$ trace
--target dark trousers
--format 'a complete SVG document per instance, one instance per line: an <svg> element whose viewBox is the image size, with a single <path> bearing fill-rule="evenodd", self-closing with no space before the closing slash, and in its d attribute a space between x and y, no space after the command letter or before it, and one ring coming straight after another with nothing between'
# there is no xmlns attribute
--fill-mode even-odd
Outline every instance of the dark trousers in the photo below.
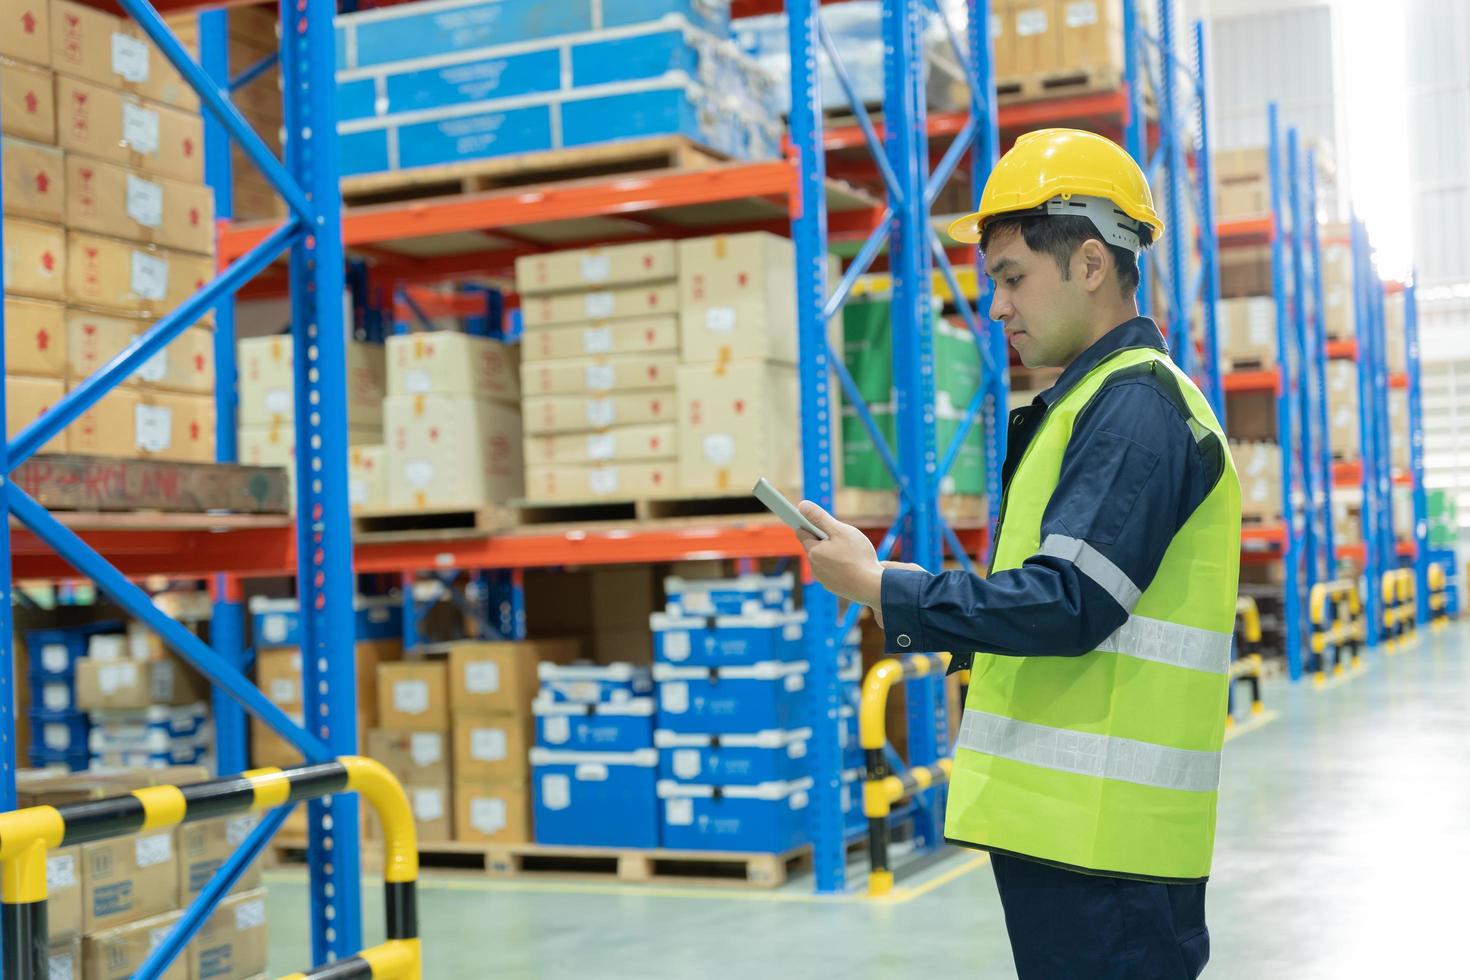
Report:
<svg viewBox="0 0 1470 980"><path fill-rule="evenodd" d="M994 853L992 861L1019 980L1192 980L1201 973L1209 957L1209 937L1205 921L1205 884L1170 885L1083 874Z"/></svg>

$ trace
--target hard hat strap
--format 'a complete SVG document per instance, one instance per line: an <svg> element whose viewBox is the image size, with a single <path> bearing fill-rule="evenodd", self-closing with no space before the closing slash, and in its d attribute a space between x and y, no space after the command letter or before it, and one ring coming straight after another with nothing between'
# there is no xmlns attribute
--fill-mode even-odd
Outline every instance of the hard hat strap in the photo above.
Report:
<svg viewBox="0 0 1470 980"><path fill-rule="evenodd" d="M1129 216L1108 199L1085 195L1060 195L1049 200L1035 210L1050 215L1070 215L1088 218L1108 244L1124 248L1136 255L1142 250L1140 232L1145 225Z"/></svg>

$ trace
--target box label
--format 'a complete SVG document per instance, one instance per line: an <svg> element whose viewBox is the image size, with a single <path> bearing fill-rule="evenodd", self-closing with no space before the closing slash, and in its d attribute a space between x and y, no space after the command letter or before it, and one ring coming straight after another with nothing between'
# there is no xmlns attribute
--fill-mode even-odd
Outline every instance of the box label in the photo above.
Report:
<svg viewBox="0 0 1470 980"><path fill-rule="evenodd" d="M735 442L733 437L727 434L719 433L704 436L703 449L705 457L712 463L721 466L727 465L735 456Z"/></svg>
<svg viewBox="0 0 1470 980"><path fill-rule="evenodd" d="M152 356L134 372L134 377L147 382L156 383L163 381L167 374L168 358L168 353L165 349Z"/></svg>
<svg viewBox="0 0 1470 980"><path fill-rule="evenodd" d="M111 695L124 688L137 684L137 664L125 661L102 664L98 671L98 682L99 688L104 695Z"/></svg>
<svg viewBox="0 0 1470 980"><path fill-rule="evenodd" d="M507 739L504 730L491 728L493 729L474 729L471 733L471 756L478 761L493 762L505 760L508 754Z"/></svg>
<svg viewBox="0 0 1470 980"><path fill-rule="evenodd" d="M586 388L593 391L606 391L613 388L616 380L614 367L610 364L594 364L586 366L585 377Z"/></svg>
<svg viewBox="0 0 1470 980"><path fill-rule="evenodd" d="M269 687L269 696L272 701L278 704L294 704L298 699L296 682L289 679L278 678L272 680Z"/></svg>
<svg viewBox="0 0 1470 980"><path fill-rule="evenodd" d="M135 409L136 443L139 449L150 452L164 452L171 446L172 422L172 410L165 406L138 405Z"/></svg>
<svg viewBox="0 0 1470 980"><path fill-rule="evenodd" d="M415 459L405 462L404 472L407 482L416 489L422 490L427 488L432 483L434 475L434 468L431 461L423 459Z"/></svg>
<svg viewBox="0 0 1470 980"><path fill-rule="evenodd" d="M349 480L349 502L351 506L362 506L366 504L368 499L368 490L366 481L360 478L354 478Z"/></svg>
<svg viewBox="0 0 1470 980"><path fill-rule="evenodd" d="M1099 12L1096 2L1073 2L1066 5L1066 26L1070 29L1095 25L1099 22Z"/></svg>
<svg viewBox="0 0 1470 980"><path fill-rule="evenodd" d="M71 748L71 730L66 724L46 724L43 730L43 741L47 748L58 751L63 751Z"/></svg>
<svg viewBox="0 0 1470 980"><path fill-rule="evenodd" d="M132 882L124 880L95 890L93 904L93 918L101 918L115 915L129 911L133 908Z"/></svg>
<svg viewBox="0 0 1470 980"><path fill-rule="evenodd" d="M666 800L665 813L666 823L672 826L689 826L693 824L693 800L688 798L676 798Z"/></svg>
<svg viewBox="0 0 1470 980"><path fill-rule="evenodd" d="M615 403L610 399L591 399L586 404L586 416L588 424L594 427L601 428L612 425L616 420L616 410Z"/></svg>
<svg viewBox="0 0 1470 980"><path fill-rule="evenodd" d="M430 699L429 686L427 682L422 680L406 680L393 682L393 704L396 711L406 714L422 714L428 711Z"/></svg>
<svg viewBox="0 0 1470 980"><path fill-rule="evenodd" d="M737 317L736 310L731 307L710 307L705 314L705 327L710 332L726 334L733 332L737 325Z"/></svg>
<svg viewBox="0 0 1470 980"><path fill-rule="evenodd" d="M701 759L701 752L697 749L678 749L673 752L673 767L676 777L683 779L692 779L697 777L702 770Z"/></svg>
<svg viewBox="0 0 1470 980"><path fill-rule="evenodd" d="M552 745L558 745L566 743L570 737L570 720L567 716L559 715L545 717L542 721L542 737L545 743Z"/></svg>
<svg viewBox="0 0 1470 980"><path fill-rule="evenodd" d="M124 139L133 150L145 154L155 154L159 149L159 118L157 112L132 103L123 103L123 131Z"/></svg>
<svg viewBox="0 0 1470 980"><path fill-rule="evenodd" d="M292 413L293 397L291 391L285 388L271 388L266 391L264 398L264 405L268 413L278 415L284 415Z"/></svg>
<svg viewBox="0 0 1470 980"><path fill-rule="evenodd" d="M259 823L259 817L252 815L248 815L230 819L226 827L226 833L227 841L231 847L238 847L252 833Z"/></svg>
<svg viewBox="0 0 1470 980"><path fill-rule="evenodd" d="M507 827L507 809L504 800L492 798L475 798L470 801L470 822L474 828L487 835L492 835Z"/></svg>
<svg viewBox="0 0 1470 980"><path fill-rule="evenodd" d="M414 733L410 736L409 745L409 754L414 764L421 767L431 766L439 762L443 758L442 737L437 733Z"/></svg>
<svg viewBox="0 0 1470 980"><path fill-rule="evenodd" d="M43 668L50 672L61 672L66 670L70 663L67 647L63 644L48 644L43 647L41 656Z"/></svg>
<svg viewBox="0 0 1470 980"><path fill-rule="evenodd" d="M581 276L584 281L603 281L607 279L610 273L609 258L605 255L586 255L581 258Z"/></svg>
<svg viewBox="0 0 1470 980"><path fill-rule="evenodd" d="M175 688L175 666L172 661L164 660L153 664L152 683L152 697L154 701L167 703L173 699Z"/></svg>
<svg viewBox="0 0 1470 980"><path fill-rule="evenodd" d="M406 392L410 394L425 394L431 391L431 380L430 375L427 371L420 369L406 371L404 382Z"/></svg>
<svg viewBox="0 0 1470 980"><path fill-rule="evenodd" d="M586 316L596 319L611 317L616 309L614 293L609 292L590 292L584 298L584 308Z"/></svg>
<svg viewBox="0 0 1470 980"><path fill-rule="evenodd" d="M242 932L252 929L264 927L266 920L266 912L264 900L257 899L240 903L235 909L235 924L236 930Z"/></svg>
<svg viewBox="0 0 1470 980"><path fill-rule="evenodd" d="M663 634L662 644L663 654L667 660L677 662L685 660L689 657L691 650L690 635L685 631L670 631Z"/></svg>
<svg viewBox="0 0 1470 980"><path fill-rule="evenodd" d="M139 838L135 844L135 857L137 866L141 869L167 861L172 858L172 838L170 834L160 834Z"/></svg>
<svg viewBox="0 0 1470 980"><path fill-rule="evenodd" d="M542 803L548 810L564 810L570 805L570 778L563 774L547 774L542 777Z"/></svg>
<svg viewBox="0 0 1470 980"><path fill-rule="evenodd" d="M583 330L583 346L586 354L604 354L610 352L612 348L612 333L611 328L603 327L601 328L587 328Z"/></svg>
<svg viewBox="0 0 1470 980"><path fill-rule="evenodd" d="M602 496L607 496L617 493L619 486L619 471L614 467L595 469L588 471L588 482L590 491L595 495Z"/></svg>
<svg viewBox="0 0 1470 980"><path fill-rule="evenodd" d="M52 891L75 887L77 883L75 856L69 854L47 857L47 882L48 890Z"/></svg>
<svg viewBox="0 0 1470 980"><path fill-rule="evenodd" d="M689 691L687 682L677 681L668 681L659 684L660 704L662 709L672 714L683 714L689 710Z"/></svg>
<svg viewBox="0 0 1470 980"><path fill-rule="evenodd" d="M139 83L146 81L149 76L149 52L147 44L140 40L120 33L113 33L111 37L112 72L130 82Z"/></svg>
<svg viewBox="0 0 1470 980"><path fill-rule="evenodd" d="M602 461L614 459L616 452L616 437L610 433L596 434L587 436L587 454L590 460Z"/></svg>
<svg viewBox="0 0 1470 980"><path fill-rule="evenodd" d="M500 690L500 674L498 664L491 662L476 662L465 665L465 685L468 692L474 694L485 694L494 693Z"/></svg>
<svg viewBox="0 0 1470 980"><path fill-rule="evenodd" d="M167 259L134 250L131 254L131 267L130 286L133 294L142 299L154 301L161 301L166 297L168 284L169 266Z"/></svg>
<svg viewBox="0 0 1470 980"><path fill-rule="evenodd" d="M429 789L415 788L411 790L412 802L412 807L415 819L424 823L442 819L445 813L444 806L443 791L438 789Z"/></svg>
<svg viewBox="0 0 1470 980"><path fill-rule="evenodd" d="M72 955L68 950L67 952L50 953L48 963L48 980L75 980L76 974Z"/></svg>
<svg viewBox="0 0 1470 980"><path fill-rule="evenodd" d="M43 704L47 710L56 711L66 710L71 707L71 690L66 684L46 684L43 689Z"/></svg>
<svg viewBox="0 0 1470 980"><path fill-rule="evenodd" d="M158 228L162 222L163 202L163 188L160 184L140 178L128 173L126 187L126 214L140 225L151 228Z"/></svg>

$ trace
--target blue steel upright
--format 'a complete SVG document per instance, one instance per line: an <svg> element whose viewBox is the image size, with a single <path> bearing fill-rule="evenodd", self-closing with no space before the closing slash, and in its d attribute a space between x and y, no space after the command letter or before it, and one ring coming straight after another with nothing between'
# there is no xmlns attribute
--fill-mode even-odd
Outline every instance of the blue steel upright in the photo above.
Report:
<svg viewBox="0 0 1470 980"><path fill-rule="evenodd" d="M1319 491L1321 496L1320 510L1324 517L1321 541L1325 559L1325 575L1328 580L1336 579L1338 561L1336 547L1333 502L1333 479L1327 398L1324 287L1320 226L1316 218L1318 203L1317 172L1315 150L1308 150L1306 157L1307 198L1310 210L1304 232L1309 236L1308 251L1311 257L1311 274L1308 294L1312 302L1313 316L1309 322L1311 350L1309 367L1315 379L1316 396L1314 417L1320 434L1320 445L1317 457L1320 463Z"/></svg>
<svg viewBox="0 0 1470 980"><path fill-rule="evenodd" d="M15 771L17 762L15 716L16 701L12 591L12 568L11 533L7 532L0 535L0 813L16 809ZM8 392L4 343L0 343L0 475L8 475L11 470L9 463L9 431L6 407ZM8 496L0 492L0 528L8 529L11 523ZM0 301L0 337L5 336L4 304ZM4 264L0 262L0 294L4 288ZM0 189L0 206L3 206L3 189Z"/></svg>
<svg viewBox="0 0 1470 980"><path fill-rule="evenodd" d="M1206 91L1207 67L1203 20L1195 20L1193 33L1196 106L1196 128L1195 159L1198 176L1198 211L1200 262L1200 295L1203 319L1202 377L1204 381L1204 392L1221 426L1226 424L1226 416L1218 332L1218 302L1220 291L1218 260L1218 237L1215 230L1212 166L1212 148L1209 137Z"/></svg>
<svg viewBox="0 0 1470 980"><path fill-rule="evenodd" d="M298 572L297 591L301 611L304 708L308 723L335 756L358 752L353 562L348 487L346 325L343 321L344 268L335 101L335 4L324 0L299 0L281 3L280 69L282 75L286 166L310 200L309 235L291 247L290 264L294 341ZM346 958L361 948L359 808L355 794L342 794L309 803L309 859L314 963Z"/></svg>
<svg viewBox="0 0 1470 980"><path fill-rule="evenodd" d="M1365 230L1355 216L1351 223L1351 242L1355 327L1357 334L1359 404L1359 430L1362 504L1360 516L1364 549L1364 572L1366 583L1367 647L1376 648L1381 638L1383 605L1381 594L1382 573L1387 566L1378 534L1380 501L1375 469L1378 464L1375 440L1372 436L1376 419L1372 359L1374 355L1371 302L1373 272Z"/></svg>
<svg viewBox="0 0 1470 980"><path fill-rule="evenodd" d="M794 239L804 496L830 511L833 498L833 452L831 432L836 419L829 391L829 355L824 310L826 303L827 224L821 94L818 67L818 0L786 0L791 67L790 137L798 165L799 203L791 222ZM841 699L837 671L837 599L807 572L804 576L803 601L807 616L804 640L814 707L814 787L812 795L812 822L816 891L827 893L846 890L845 845L840 795L841 760L836 728Z"/></svg>
<svg viewBox="0 0 1470 980"><path fill-rule="evenodd" d="M1138 0L1123 0L1124 62L1124 77L1128 106L1124 130L1125 148L1138 164L1147 171L1148 165L1147 134L1147 119L1145 113L1144 80L1146 75L1145 46L1146 31L1140 19L1137 7ZM1138 303L1141 315L1150 316L1152 308L1152 276L1149 261L1140 261Z"/></svg>
<svg viewBox="0 0 1470 980"><path fill-rule="evenodd" d="M1416 587L1416 620L1420 625L1428 623L1430 618L1428 577L1429 547L1427 497L1424 481L1424 442L1422 402L1420 345L1417 321L1416 274L1403 285L1404 325L1406 352L1408 419L1410 434L1410 466L1412 479L1414 560Z"/></svg>
<svg viewBox="0 0 1470 980"><path fill-rule="evenodd" d="M1308 340L1308 313L1306 299L1306 256L1304 248L1302 186L1298 130L1292 126L1286 133L1287 206L1289 225L1285 232L1289 248L1289 274L1291 359L1295 366L1296 448L1299 453L1302 490L1302 524L1301 551L1305 574L1300 587L1306 595L1321 578L1319 559L1319 500L1316 492L1317 462L1314 450L1314 421L1315 375L1309 359L1314 351Z"/></svg>
<svg viewBox="0 0 1470 980"><path fill-rule="evenodd" d="M1174 56L1174 20L1171 0L1158 0L1160 77L1159 107L1161 148L1163 155L1163 179L1166 215L1166 248L1168 263L1167 285L1168 289L1167 337L1172 358L1186 375L1193 375L1195 357L1186 290L1186 258L1190 243L1183 240L1181 199L1185 162L1177 97L1178 68Z"/></svg>

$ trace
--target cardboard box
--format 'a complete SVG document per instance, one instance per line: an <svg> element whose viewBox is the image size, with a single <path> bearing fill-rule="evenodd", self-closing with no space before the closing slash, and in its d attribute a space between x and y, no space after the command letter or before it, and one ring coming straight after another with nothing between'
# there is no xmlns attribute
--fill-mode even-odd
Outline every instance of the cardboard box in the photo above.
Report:
<svg viewBox="0 0 1470 980"><path fill-rule="evenodd" d="M300 652L294 648L262 648L257 651L255 670L256 684L267 697L298 723L302 721L304 706L302 698L302 668ZM359 733L364 732L377 724L378 691L377 686L379 664L399 659L403 653L400 640L358 641L355 647ZM251 759L254 766L287 766L300 764L302 755L272 730L257 720L251 719Z"/></svg>
<svg viewBox="0 0 1470 980"><path fill-rule="evenodd" d="M1217 186L1215 194L1215 210L1217 219L1227 219L1264 216L1271 212L1270 185L1262 181L1222 183Z"/></svg>
<svg viewBox="0 0 1470 980"><path fill-rule="evenodd" d="M132 376L145 392L164 391L196 395L214 395L216 375L213 332L205 327L188 327L163 350L147 362ZM146 320L135 324L140 335L152 327L152 322Z"/></svg>
<svg viewBox="0 0 1470 980"><path fill-rule="evenodd" d="M214 462L216 458L215 437L216 433L215 402L213 396L151 392L143 392L136 410L136 434L139 457L191 462Z"/></svg>
<svg viewBox="0 0 1470 980"><path fill-rule="evenodd" d="M240 408L240 425L262 425L294 419L294 342L290 334L242 339L238 345ZM382 430L385 424L383 411L386 371L384 347L378 344L348 342L346 350L349 428Z"/></svg>
<svg viewBox="0 0 1470 980"><path fill-rule="evenodd" d="M526 500L548 503L564 503L661 499L677 495L683 491L679 480L680 466L676 461L606 464L531 466L526 469Z"/></svg>
<svg viewBox="0 0 1470 980"><path fill-rule="evenodd" d="M5 368L9 373L63 379L66 373L68 351L65 308L60 304L6 295L4 299Z"/></svg>
<svg viewBox="0 0 1470 980"><path fill-rule="evenodd" d="M991 0L990 7L991 42L994 73L997 79L1012 79L1017 75L1015 58L1014 27L1010 11L1011 0Z"/></svg>
<svg viewBox="0 0 1470 980"><path fill-rule="evenodd" d="M558 639L514 642L465 642L452 645L449 650L449 692L453 714L525 713L539 690L537 667L541 661L563 664L574 662L581 654L580 644L575 640Z"/></svg>
<svg viewBox="0 0 1470 980"><path fill-rule="evenodd" d="M215 243L213 194L208 187L172 179L139 175L120 165L70 155L66 161L66 223L71 229L165 247L196 254L213 255Z"/></svg>
<svg viewBox="0 0 1470 980"><path fill-rule="evenodd" d="M801 472L799 428L792 421L800 416L795 371L787 366L756 362L721 365L683 365L678 370L680 443L679 492L684 495L746 493L763 476L779 487L799 487Z"/></svg>
<svg viewBox="0 0 1470 980"><path fill-rule="evenodd" d="M82 927L82 880L81 847L73 846L49 851L47 855L47 914L48 936L51 941L66 940L81 934Z"/></svg>
<svg viewBox="0 0 1470 980"><path fill-rule="evenodd" d="M413 813L417 840L422 843L440 843L453 840L454 796L450 781L446 778L439 785L415 785L406 789L410 807ZM370 837L381 838L381 831L375 814L369 819Z"/></svg>
<svg viewBox="0 0 1470 980"><path fill-rule="evenodd" d="M1387 431L1391 466L1396 469L1406 470L1410 467L1411 432L1408 405L1408 393L1406 389L1391 388L1387 393L1388 425ZM1412 520L1396 522L1400 528L1412 527Z"/></svg>
<svg viewBox="0 0 1470 980"><path fill-rule="evenodd" d="M375 728L367 732L367 755L381 763L405 786L440 786L449 782L451 771L451 731L394 731Z"/></svg>
<svg viewBox="0 0 1470 980"><path fill-rule="evenodd" d="M264 973L267 966L267 936L266 893L264 889L257 889L228 897L220 903L202 926L187 950L187 959L191 976L195 978L217 978L221 980L250 980Z"/></svg>
<svg viewBox="0 0 1470 980"><path fill-rule="evenodd" d="M531 714L456 714L453 723L453 775L456 786L465 782L498 781L524 782L530 778L528 754L534 739L534 719Z"/></svg>
<svg viewBox="0 0 1470 980"><path fill-rule="evenodd" d="M0 141L0 164L3 168L4 213L61 225L65 218L66 188L64 156L59 149L5 136Z"/></svg>
<svg viewBox="0 0 1470 980"><path fill-rule="evenodd" d="M669 280L676 276L678 268L674 241L652 241L536 254L518 257L515 263L516 289L522 296Z"/></svg>
<svg viewBox="0 0 1470 980"><path fill-rule="evenodd" d="M58 226L7 217L3 224L4 270L4 284L6 292L45 300L62 300L66 294L68 263L66 231Z"/></svg>
<svg viewBox="0 0 1470 980"><path fill-rule="evenodd" d="M63 75L56 78L56 141L67 151L117 164L147 175L173 178L193 184L203 184L203 139L202 118L197 114L142 100L102 86Z"/></svg>
<svg viewBox="0 0 1470 980"><path fill-rule="evenodd" d="M1271 250L1267 247L1224 249L1219 254L1219 269L1222 298L1231 298L1272 295L1272 267Z"/></svg>
<svg viewBox="0 0 1470 980"><path fill-rule="evenodd" d="M146 314L157 317L172 311L214 278L214 263L210 258L76 232L68 233L68 256L66 282L66 297L70 303L112 311Z"/></svg>
<svg viewBox="0 0 1470 980"><path fill-rule="evenodd" d="M1356 311L1353 291L1350 285L1334 285L1328 288L1324 283L1323 298L1323 329L1325 338L1333 340L1344 340L1353 339L1357 336ZM1402 342L1396 346L1402 349Z"/></svg>
<svg viewBox="0 0 1470 980"><path fill-rule="evenodd" d="M182 916L183 912L176 910L88 933L83 940L83 976L89 980L126 980L136 974L152 951L172 930ZM189 957L187 953L178 957L162 976L161 980L191 980Z"/></svg>
<svg viewBox="0 0 1470 980"><path fill-rule="evenodd" d="M476 782L457 782L455 789L456 814L455 819L456 841L478 843L524 843L532 839L528 785L524 782Z"/></svg>
<svg viewBox="0 0 1470 980"><path fill-rule="evenodd" d="M65 395L65 383L57 379L5 376L7 438L13 438L27 425L37 419ZM66 431L64 431L41 448L43 452L65 452Z"/></svg>
<svg viewBox="0 0 1470 980"><path fill-rule="evenodd" d="M0 4L0 12L4 17L8 29L0 33L0 56L17 59L34 65L49 66L51 62L50 43L51 26L50 5L46 0L3 0Z"/></svg>
<svg viewBox="0 0 1470 980"><path fill-rule="evenodd" d="M559 293L522 298L522 314L524 327L533 328L561 324L585 324L599 321L673 314L677 312L678 290L673 282L583 292Z"/></svg>
<svg viewBox="0 0 1470 980"><path fill-rule="evenodd" d="M59 942L52 940L48 950L47 967L47 980L83 980L82 939L77 937Z"/></svg>
<svg viewBox="0 0 1470 980"><path fill-rule="evenodd" d="M522 391L528 395L595 395L624 394L637 391L669 388L675 385L678 354L664 353L660 354L581 358L523 364L521 368Z"/></svg>
<svg viewBox="0 0 1470 980"><path fill-rule="evenodd" d="M758 232L679 241L681 353L683 364L734 360L765 359L794 363L797 355L795 281L791 271L795 260L792 241L766 232Z"/></svg>
<svg viewBox="0 0 1470 980"><path fill-rule="evenodd" d="M177 657L144 662L129 659L109 661L88 657L79 661L76 668L76 706L85 711L116 709L143 709L155 705L182 706L210 699L210 686L198 673Z"/></svg>
<svg viewBox="0 0 1470 980"><path fill-rule="evenodd" d="M246 465L269 466L293 466L295 459L295 426L293 421L287 420L263 425L241 426L238 431L238 443L239 463ZM383 433L380 429L354 429L348 429L349 450L381 444Z"/></svg>
<svg viewBox="0 0 1470 980"><path fill-rule="evenodd" d="M172 827L82 845L83 893L83 932L87 935L174 909L178 907L178 871Z"/></svg>
<svg viewBox="0 0 1470 980"><path fill-rule="evenodd" d="M53 0L51 62L56 71L188 111L198 112L199 102L196 94L135 22L114 16L92 7L63 0Z"/></svg>
<svg viewBox="0 0 1470 980"><path fill-rule="evenodd" d="M1059 66L1065 71L1087 68L1122 68L1124 54L1122 0L1058 0L1055 29L1059 32L1060 52Z"/></svg>
<svg viewBox="0 0 1470 980"><path fill-rule="evenodd" d="M524 496L521 419L518 407L468 396L442 395L389 396L384 402L389 466L387 489L390 507L480 508Z"/></svg>
<svg viewBox="0 0 1470 980"><path fill-rule="evenodd" d="M1278 399L1273 391L1251 391L1234 393L1228 398L1226 404L1227 430L1233 438L1246 441L1276 440L1278 428Z"/></svg>
<svg viewBox="0 0 1470 980"><path fill-rule="evenodd" d="M1010 23L1012 27L1014 70L1017 76L1038 75L1058 70L1061 47L1052 3L1047 2L1017 2L1010 9Z"/></svg>
<svg viewBox="0 0 1470 980"><path fill-rule="evenodd" d="M50 70L0 57L0 127L6 135L16 136L46 144L54 144L57 140L57 111L53 87L53 76Z"/></svg>
<svg viewBox="0 0 1470 980"><path fill-rule="evenodd" d="M202 890L257 826L260 820L259 815L251 813L232 817L224 817L181 825L176 831L179 877L178 886L181 905L187 906ZM260 882L260 865L258 861L251 864L240 877L232 891L238 893L257 888Z"/></svg>
<svg viewBox="0 0 1470 980"><path fill-rule="evenodd" d="M135 338L144 322L137 318L108 315L73 308L66 311L66 328L67 374L70 379L79 381L91 376L125 350ZM121 382L124 387L137 387L137 374Z"/></svg>
<svg viewBox="0 0 1470 980"><path fill-rule="evenodd" d="M402 661L381 664L378 669L378 723L382 729L404 731L443 731L449 728L447 681L447 663L439 661Z"/></svg>
<svg viewBox="0 0 1470 980"><path fill-rule="evenodd" d="M578 357L678 352L680 343L679 319L674 315L611 321L594 325L561 326L535 329L524 332L521 343L522 358L525 363Z"/></svg>
<svg viewBox="0 0 1470 980"><path fill-rule="evenodd" d="M1277 359L1277 330L1276 307L1274 300L1267 297L1251 297L1222 300L1218 308L1218 324L1220 328L1220 354L1238 368L1254 365L1264 370L1275 366Z"/></svg>
<svg viewBox="0 0 1470 980"><path fill-rule="evenodd" d="M598 433L526 437L525 459L528 466L576 465L669 460L676 459L678 451L677 426L673 422L650 425L620 426Z"/></svg>
<svg viewBox="0 0 1470 980"><path fill-rule="evenodd" d="M354 446L349 449L349 503L354 510L381 508L386 506L388 501L388 463L385 445Z"/></svg>
<svg viewBox="0 0 1470 980"><path fill-rule="evenodd" d="M447 331L436 332L389 336L386 341L387 383L387 395L445 394L462 395L519 404L519 348L495 339Z"/></svg>
<svg viewBox="0 0 1470 980"><path fill-rule="evenodd" d="M523 400L523 423L527 435L550 435L608 429L613 426L650 424L676 421L676 388L666 388L603 396L563 395L528 397Z"/></svg>
<svg viewBox="0 0 1470 980"><path fill-rule="evenodd" d="M1229 446L1241 484L1242 516L1258 523L1268 523L1280 520L1282 511L1282 495L1280 461L1280 448L1276 443L1262 442L1242 442L1231 440Z"/></svg>
<svg viewBox="0 0 1470 980"><path fill-rule="evenodd" d="M126 389L114 389L104 396L65 430L66 451L70 453L128 458L136 458L139 454L137 425L140 402L138 392Z"/></svg>

